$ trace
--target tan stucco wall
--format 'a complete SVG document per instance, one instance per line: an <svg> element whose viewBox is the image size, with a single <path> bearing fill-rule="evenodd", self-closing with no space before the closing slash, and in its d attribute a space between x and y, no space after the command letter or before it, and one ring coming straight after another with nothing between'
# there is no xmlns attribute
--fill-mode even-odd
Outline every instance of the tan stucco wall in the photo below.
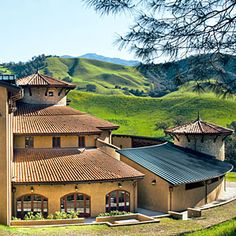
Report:
<svg viewBox="0 0 236 236"><path fill-rule="evenodd" d="M53 105L53 104L66 106L66 101L65 88L59 97L58 94L59 90L60 92L60 88L51 88L47 91L53 91L54 95L55 96L49 97L51 96L45 96L45 93L47 88L37 87L35 88L31 88L32 94L32 96L30 96L29 91L26 87L24 90L24 96L22 100L21 101L25 103L34 104L48 104Z"/></svg>
<svg viewBox="0 0 236 236"><path fill-rule="evenodd" d="M89 195L91 200L91 215L92 217L96 216L100 213L105 212L105 206L106 200L105 198L108 193L115 190L127 190L130 194L130 205L131 211L134 211L137 206L137 187L135 181L126 181L122 182L122 188L118 188L118 182L95 183L87 184L78 184L78 193L83 193ZM35 189L33 194L38 194L42 195L48 199L48 210L49 214L56 211L60 211L60 200L64 195L75 192L75 184L65 184L67 185L27 185L29 186L21 185L16 185L16 192L14 198L14 212L16 213L15 203L17 198L23 195L27 194L31 194L30 190L31 186Z"/></svg>
<svg viewBox="0 0 236 236"><path fill-rule="evenodd" d="M99 136L99 140L100 139L108 143L111 143L111 131L109 130L106 130L102 131L101 135Z"/></svg>
<svg viewBox="0 0 236 236"><path fill-rule="evenodd" d="M202 141L202 136L193 135L189 135L189 142L185 135L178 135L179 140L178 141L176 137L174 140L174 144L180 146L190 148L193 150L208 154L214 156L218 159L220 160L224 160L225 158L225 145L223 140L224 136L220 136L216 138L216 136L210 135L204 135L203 142ZM214 140L215 138L215 142Z"/></svg>
<svg viewBox="0 0 236 236"><path fill-rule="evenodd" d="M145 208L151 210L166 212L168 212L169 208L169 184L165 181L149 171L137 164L132 161L121 155L120 159L127 164L138 170L145 175L144 179L140 180L138 183L138 207ZM156 180L156 184L152 185L152 180Z"/></svg>
<svg viewBox="0 0 236 236"><path fill-rule="evenodd" d="M167 182L144 168L125 157L121 155L121 160L127 164L138 170L145 175L144 179L138 182L138 207L144 208L157 211L168 212L169 210L176 211L181 211L185 210L190 207L200 206L205 204L206 194L205 186L189 190L185 190L185 185L182 185L173 187L172 193L170 193L169 188L171 185ZM207 203L215 201L224 190L224 179L222 178L216 182L207 185ZM156 180L156 185L151 184L153 180Z"/></svg>
<svg viewBox="0 0 236 236"><path fill-rule="evenodd" d="M130 137L125 137L119 136L121 137L117 136L112 136L112 144L120 148L131 148L132 146L132 138Z"/></svg>
<svg viewBox="0 0 236 236"><path fill-rule="evenodd" d="M185 185L178 186L173 188L172 197L172 203L171 203L173 212L174 211L181 211L185 210L189 207L201 206L205 204L206 204L206 199L208 204L209 203L216 200L219 196L224 190L224 183L223 178L218 181L209 185L208 183L207 188L207 200L206 197L206 187L204 186L193 189L185 190Z"/></svg>
<svg viewBox="0 0 236 236"><path fill-rule="evenodd" d="M48 136L44 135L46 136L34 136L34 148L52 148L52 137L54 136ZM78 147L78 136L69 135L67 136L60 136L61 138L61 147L63 148L74 147ZM25 136L14 136L14 148L25 148ZM95 139L98 137L95 135L89 135L85 136L85 143L86 147L95 147Z"/></svg>
<svg viewBox="0 0 236 236"><path fill-rule="evenodd" d="M9 225L11 216L11 194L10 165L12 157L12 143L11 145L12 137L12 122L11 124L12 119L12 115L8 115L8 96L6 88L0 87L0 131L1 129L0 138L0 176L1 186L0 197L1 201L0 208L0 224L4 224Z"/></svg>

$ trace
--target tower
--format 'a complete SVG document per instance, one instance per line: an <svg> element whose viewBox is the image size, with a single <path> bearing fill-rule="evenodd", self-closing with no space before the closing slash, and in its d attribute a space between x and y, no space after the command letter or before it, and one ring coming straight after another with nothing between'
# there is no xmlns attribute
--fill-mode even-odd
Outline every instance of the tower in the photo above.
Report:
<svg viewBox="0 0 236 236"><path fill-rule="evenodd" d="M192 150L200 152L216 157L216 159L223 161L225 160L225 138L233 133L233 130L229 129L213 124L208 123L201 120L200 115L195 121L173 128L165 129L165 133L170 135L174 140L175 145L183 147L192 149Z"/></svg>
<svg viewBox="0 0 236 236"><path fill-rule="evenodd" d="M24 96L21 102L30 104L34 104L55 105L66 106L67 102L67 95L70 90L75 88L77 86L76 85L63 81L44 75L43 75L38 72L36 73L31 75L24 78L19 79L16 81L17 85L21 86L24 90Z"/></svg>

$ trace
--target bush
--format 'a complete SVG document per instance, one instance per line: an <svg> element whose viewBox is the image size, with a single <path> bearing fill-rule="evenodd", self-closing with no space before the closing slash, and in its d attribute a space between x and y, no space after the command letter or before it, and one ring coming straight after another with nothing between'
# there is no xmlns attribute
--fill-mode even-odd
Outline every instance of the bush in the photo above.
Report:
<svg viewBox="0 0 236 236"><path fill-rule="evenodd" d="M73 81L71 77L67 76L68 77L64 77L62 80L66 82L71 83Z"/></svg>
<svg viewBox="0 0 236 236"><path fill-rule="evenodd" d="M92 84L87 84L86 87L86 91L91 92L96 92L96 85Z"/></svg>

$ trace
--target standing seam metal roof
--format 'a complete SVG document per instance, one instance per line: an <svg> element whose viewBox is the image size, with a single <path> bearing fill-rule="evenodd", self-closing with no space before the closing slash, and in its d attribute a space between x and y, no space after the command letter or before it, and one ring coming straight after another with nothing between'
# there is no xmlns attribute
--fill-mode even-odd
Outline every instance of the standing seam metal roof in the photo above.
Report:
<svg viewBox="0 0 236 236"><path fill-rule="evenodd" d="M197 182L206 180L221 176L230 171L233 167L231 164L217 160L213 157L208 155L192 151L188 149L182 148L174 145L170 143L167 143L158 145L146 147L117 150L117 152L131 160L155 174L173 185L177 185Z"/></svg>

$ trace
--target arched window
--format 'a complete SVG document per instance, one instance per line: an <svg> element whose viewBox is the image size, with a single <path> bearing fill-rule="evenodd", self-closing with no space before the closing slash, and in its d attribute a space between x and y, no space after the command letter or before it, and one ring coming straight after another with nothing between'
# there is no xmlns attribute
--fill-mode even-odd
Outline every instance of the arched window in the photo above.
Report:
<svg viewBox="0 0 236 236"><path fill-rule="evenodd" d="M121 211L125 211L129 212L130 210L130 196L129 192L122 190L116 190L111 192L106 195L106 212L108 212L116 210Z"/></svg>
<svg viewBox="0 0 236 236"><path fill-rule="evenodd" d="M39 213L43 213L41 214L45 217L47 217L48 213L48 199L40 195L31 194L29 195L25 195L18 198L16 202L16 209L17 213L16 216L23 219L25 215L29 212L33 212L34 214Z"/></svg>
<svg viewBox="0 0 236 236"><path fill-rule="evenodd" d="M67 212L74 211L81 213L79 215L79 216L88 217L90 216L90 198L88 195L81 193L73 193L63 196L61 199L61 211Z"/></svg>

